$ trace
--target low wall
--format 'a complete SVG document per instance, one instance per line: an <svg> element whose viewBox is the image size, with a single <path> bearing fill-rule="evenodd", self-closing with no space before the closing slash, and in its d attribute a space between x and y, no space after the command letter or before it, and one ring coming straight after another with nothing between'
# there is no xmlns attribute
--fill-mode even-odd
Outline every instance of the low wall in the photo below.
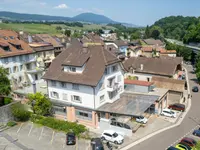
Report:
<svg viewBox="0 0 200 150"><path fill-rule="evenodd" d="M0 107L0 124L5 124L10 121L14 120L14 118L11 112L11 106L16 103L18 102L13 102L7 105L3 106Z"/></svg>

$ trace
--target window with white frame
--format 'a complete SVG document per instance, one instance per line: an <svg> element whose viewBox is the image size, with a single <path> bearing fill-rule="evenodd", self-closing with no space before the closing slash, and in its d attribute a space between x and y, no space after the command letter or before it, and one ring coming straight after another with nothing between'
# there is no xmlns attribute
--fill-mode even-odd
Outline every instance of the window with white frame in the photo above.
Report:
<svg viewBox="0 0 200 150"><path fill-rule="evenodd" d="M100 96L100 104L104 102L105 100L105 95L101 95L103 96Z"/></svg>
<svg viewBox="0 0 200 150"><path fill-rule="evenodd" d="M8 63L9 62L8 58L4 58L4 63Z"/></svg>
<svg viewBox="0 0 200 150"><path fill-rule="evenodd" d="M92 120L92 112L91 111L77 110L75 112L77 118L87 120Z"/></svg>
<svg viewBox="0 0 200 150"><path fill-rule="evenodd" d="M81 97L80 96L72 95L72 97L71 97L73 102L80 103L82 103Z"/></svg>
<svg viewBox="0 0 200 150"><path fill-rule="evenodd" d="M54 98L60 99L59 98L59 94L56 92L52 91L51 93L51 97Z"/></svg>
<svg viewBox="0 0 200 150"><path fill-rule="evenodd" d="M68 95L65 93L63 93L63 100L68 100Z"/></svg>
<svg viewBox="0 0 200 150"><path fill-rule="evenodd" d="M74 67L69 67L70 71L72 72L76 72L76 68Z"/></svg>
<svg viewBox="0 0 200 150"><path fill-rule="evenodd" d="M79 85L77 84L72 84L72 89L77 90L79 90Z"/></svg>
<svg viewBox="0 0 200 150"><path fill-rule="evenodd" d="M121 75L118 75L117 78L117 82L121 82Z"/></svg>
<svg viewBox="0 0 200 150"><path fill-rule="evenodd" d="M60 81L60 85L62 88L66 88L67 87L66 84L67 83L61 82Z"/></svg>
<svg viewBox="0 0 200 150"><path fill-rule="evenodd" d="M25 58L26 61L29 61L29 55L26 55Z"/></svg>
<svg viewBox="0 0 200 150"><path fill-rule="evenodd" d="M21 55L20 57L19 55L19 60L22 61L23 61L23 55Z"/></svg>
<svg viewBox="0 0 200 150"><path fill-rule="evenodd" d="M104 73L105 75L109 74L109 68L105 68L105 72Z"/></svg>
<svg viewBox="0 0 200 150"><path fill-rule="evenodd" d="M112 72L114 72L118 71L118 65L114 65L113 67L112 65Z"/></svg>
<svg viewBox="0 0 200 150"><path fill-rule="evenodd" d="M51 83L51 85L55 87L56 85L56 81L52 80Z"/></svg>

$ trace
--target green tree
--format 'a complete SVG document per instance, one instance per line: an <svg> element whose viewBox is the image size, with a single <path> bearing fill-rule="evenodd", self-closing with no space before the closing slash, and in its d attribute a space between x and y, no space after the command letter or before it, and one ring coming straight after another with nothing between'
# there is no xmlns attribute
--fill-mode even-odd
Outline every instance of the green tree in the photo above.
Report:
<svg viewBox="0 0 200 150"><path fill-rule="evenodd" d="M51 113L51 111L52 105L50 101L46 96L41 93L38 93L34 94L30 94L28 95L29 101L28 103L31 105L32 105L33 112L35 112L35 114L40 115L47 115Z"/></svg>
<svg viewBox="0 0 200 150"><path fill-rule="evenodd" d="M10 80L8 78L8 74L9 76L8 70L4 69L6 68L0 67L0 96L6 96L10 94L11 90Z"/></svg>
<svg viewBox="0 0 200 150"><path fill-rule="evenodd" d="M149 38L150 36L150 30L148 24L145 30L145 38Z"/></svg>
<svg viewBox="0 0 200 150"><path fill-rule="evenodd" d="M131 40L140 39L140 32L137 31L137 32L132 33L131 36Z"/></svg>
<svg viewBox="0 0 200 150"><path fill-rule="evenodd" d="M12 114L14 117L16 121L26 121L30 118L30 114L32 114L26 109L28 108L24 107L26 106L20 103L15 103L17 104L14 104L11 106L11 110Z"/></svg>
<svg viewBox="0 0 200 150"><path fill-rule="evenodd" d="M151 37L155 39L158 39L160 34L161 33L157 30L153 30L151 34Z"/></svg>
<svg viewBox="0 0 200 150"><path fill-rule="evenodd" d="M62 27L58 26L57 25L56 30L62 30Z"/></svg>
<svg viewBox="0 0 200 150"><path fill-rule="evenodd" d="M71 36L71 30L65 30L64 34L69 37Z"/></svg>

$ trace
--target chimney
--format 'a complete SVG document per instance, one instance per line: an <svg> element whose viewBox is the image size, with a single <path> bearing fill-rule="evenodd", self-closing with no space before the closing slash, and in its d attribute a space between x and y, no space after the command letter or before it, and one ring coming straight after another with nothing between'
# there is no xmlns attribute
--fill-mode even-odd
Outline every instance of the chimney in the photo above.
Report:
<svg viewBox="0 0 200 150"><path fill-rule="evenodd" d="M19 34L22 35L25 33L22 31L20 31Z"/></svg>
<svg viewBox="0 0 200 150"><path fill-rule="evenodd" d="M143 64L140 65L140 70L143 70Z"/></svg>
<svg viewBox="0 0 200 150"><path fill-rule="evenodd" d="M32 38L29 34L28 36L28 42L31 43L32 43Z"/></svg>

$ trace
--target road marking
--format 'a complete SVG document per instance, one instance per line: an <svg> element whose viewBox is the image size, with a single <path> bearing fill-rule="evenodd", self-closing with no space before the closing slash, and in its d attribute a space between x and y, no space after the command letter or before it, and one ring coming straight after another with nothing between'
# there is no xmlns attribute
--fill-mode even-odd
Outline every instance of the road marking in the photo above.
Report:
<svg viewBox="0 0 200 150"><path fill-rule="evenodd" d="M192 134L192 130L193 131L198 127L200 126L198 125L193 128L183 136L177 140L172 144L168 147L167 146L166 150L171 146L174 146L178 143L185 137L189 135L191 132Z"/></svg>
<svg viewBox="0 0 200 150"><path fill-rule="evenodd" d="M53 131L51 142L52 145L53 142L55 131Z"/></svg>
<svg viewBox="0 0 200 150"><path fill-rule="evenodd" d="M66 142L65 144L65 139L63 139L63 149L65 148Z"/></svg>
<svg viewBox="0 0 200 150"><path fill-rule="evenodd" d="M78 150L78 138L76 138L76 147L75 145L76 149L77 150Z"/></svg>
<svg viewBox="0 0 200 150"><path fill-rule="evenodd" d="M41 139L44 128L43 126L39 139L40 140Z"/></svg>
<svg viewBox="0 0 200 150"><path fill-rule="evenodd" d="M21 124L18 130L17 131L18 134L21 129L24 123L21 123Z"/></svg>
<svg viewBox="0 0 200 150"><path fill-rule="evenodd" d="M31 132L33 127L33 122L32 125L28 134L28 136L29 136Z"/></svg>

